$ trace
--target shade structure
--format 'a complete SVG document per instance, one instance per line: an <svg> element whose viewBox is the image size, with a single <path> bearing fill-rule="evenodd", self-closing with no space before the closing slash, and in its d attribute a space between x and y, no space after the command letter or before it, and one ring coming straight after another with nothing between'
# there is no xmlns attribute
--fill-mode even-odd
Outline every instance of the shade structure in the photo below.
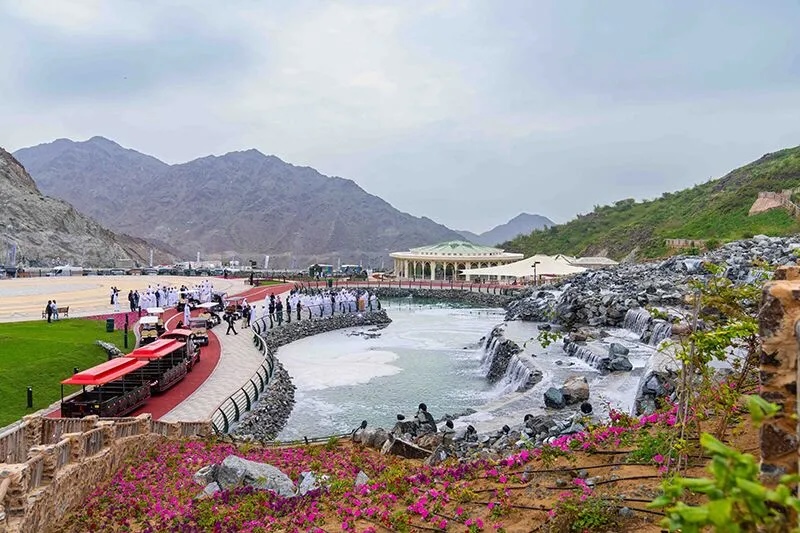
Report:
<svg viewBox="0 0 800 533"><path fill-rule="evenodd" d="M539 276L564 276L584 272L586 268L573 266L552 256L540 255L535 255L517 262L495 267L465 270L460 271L471 276L489 276L510 277L517 278Z"/></svg>
<svg viewBox="0 0 800 533"><path fill-rule="evenodd" d="M185 343L177 340L164 338L136 349L127 356L129 357L142 360L148 360L159 359L185 346Z"/></svg>

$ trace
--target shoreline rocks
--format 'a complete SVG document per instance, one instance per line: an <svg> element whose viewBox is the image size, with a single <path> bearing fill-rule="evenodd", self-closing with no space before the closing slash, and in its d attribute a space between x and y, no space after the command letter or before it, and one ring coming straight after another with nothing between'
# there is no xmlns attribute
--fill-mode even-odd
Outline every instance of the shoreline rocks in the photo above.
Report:
<svg viewBox="0 0 800 533"><path fill-rule="evenodd" d="M406 288L384 287L369 288L370 292L374 292L379 299L390 298L408 298L462 303L466 305L478 307L504 307L510 302L514 300L517 296L513 294L497 294L476 292L468 290L443 289Z"/></svg>

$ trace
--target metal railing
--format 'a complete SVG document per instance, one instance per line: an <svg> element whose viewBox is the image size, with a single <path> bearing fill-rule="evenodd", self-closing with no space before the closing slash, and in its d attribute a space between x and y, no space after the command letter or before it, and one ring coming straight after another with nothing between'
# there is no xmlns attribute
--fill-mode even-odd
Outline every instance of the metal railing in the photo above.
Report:
<svg viewBox="0 0 800 533"><path fill-rule="evenodd" d="M250 326L253 332L253 343L263 356L264 361L249 380L221 403L211 416L212 427L217 434L228 434L245 414L250 411L266 389L272 378L275 363L273 350L269 346L261 333L279 326L270 314L256 319ZM331 314L326 314L324 307L317 305L302 308L301 314L302 320L324 320L339 315L373 311L368 302L367 309L360 311L355 309L344 312L335 311ZM380 310L380 301L375 304L376 310ZM289 324L293 321L289 319L282 323ZM295 310L291 313L296 317Z"/></svg>
<svg viewBox="0 0 800 533"><path fill-rule="evenodd" d="M253 342L264 358L254 375L241 387L222 402L212 415L211 419L213 428L216 433L228 433L235 423L239 422L244 414L250 410L269 384L274 370L274 358L261 334L266 328L266 319L270 320L270 327L274 327L272 317L261 317L250 325L253 332Z"/></svg>

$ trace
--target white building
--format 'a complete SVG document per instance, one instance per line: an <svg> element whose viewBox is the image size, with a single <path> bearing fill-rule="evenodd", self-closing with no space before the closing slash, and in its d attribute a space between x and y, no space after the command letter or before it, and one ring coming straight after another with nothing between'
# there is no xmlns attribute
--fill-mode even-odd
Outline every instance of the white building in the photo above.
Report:
<svg viewBox="0 0 800 533"><path fill-rule="evenodd" d="M402 279L448 280L470 280L469 270L473 269L495 267L521 260L524 256L518 253L509 253L497 248L477 245L464 241L452 241L433 245L414 248L404 252L394 252L390 254L394 261L394 274Z"/></svg>

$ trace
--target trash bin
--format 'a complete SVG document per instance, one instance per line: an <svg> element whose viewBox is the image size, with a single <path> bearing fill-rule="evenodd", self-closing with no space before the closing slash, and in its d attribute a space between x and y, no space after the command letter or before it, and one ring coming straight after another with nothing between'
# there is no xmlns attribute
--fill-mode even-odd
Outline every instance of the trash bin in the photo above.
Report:
<svg viewBox="0 0 800 533"><path fill-rule="evenodd" d="M107 318L106 321L106 332L112 333L115 329L115 323L113 318Z"/></svg>

